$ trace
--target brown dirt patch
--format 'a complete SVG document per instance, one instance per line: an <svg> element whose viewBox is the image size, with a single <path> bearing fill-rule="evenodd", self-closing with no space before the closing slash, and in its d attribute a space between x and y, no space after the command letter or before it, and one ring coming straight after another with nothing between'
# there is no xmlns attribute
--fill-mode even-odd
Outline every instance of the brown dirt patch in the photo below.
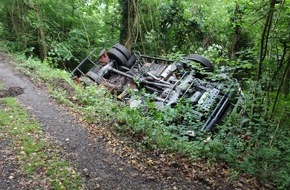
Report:
<svg viewBox="0 0 290 190"><path fill-rule="evenodd" d="M11 87L7 89L4 89L0 90L0 98L7 97L14 97L20 95L24 93L24 89L20 87Z"/></svg>

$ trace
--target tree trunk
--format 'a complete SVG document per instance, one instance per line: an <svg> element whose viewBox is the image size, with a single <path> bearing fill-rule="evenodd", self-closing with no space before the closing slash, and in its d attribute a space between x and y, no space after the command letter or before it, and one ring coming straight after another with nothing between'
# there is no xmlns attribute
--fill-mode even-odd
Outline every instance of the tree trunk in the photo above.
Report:
<svg viewBox="0 0 290 190"><path fill-rule="evenodd" d="M38 5L32 5L28 2L25 0L23 0L25 6L26 6L30 9L32 9L35 13L38 24L38 29L39 35L38 42L41 49L40 52L41 52L40 55L42 61L44 61L47 57L47 51L48 53L46 42L44 26L42 20L39 10L39 9Z"/></svg>
<svg viewBox="0 0 290 190"><path fill-rule="evenodd" d="M261 78L262 74L262 68L263 62L266 56L266 52L268 47L268 41L269 35L271 28L272 24L273 16L275 9L276 0L270 0L270 3L269 10L265 25L264 26L260 43L260 52L258 66L257 76L257 80L258 82Z"/></svg>
<svg viewBox="0 0 290 190"><path fill-rule="evenodd" d="M132 44L134 40L136 37L136 30L138 22L138 0L119 0L119 2L122 8L122 17L121 22L120 37L119 39L120 43L124 45L127 49L131 50Z"/></svg>
<svg viewBox="0 0 290 190"><path fill-rule="evenodd" d="M281 91L282 87L286 80L287 83L287 75L289 74L290 66L290 53L289 51L287 58L288 62L287 60L287 64L286 67L282 76L282 79L280 80L280 84L278 88L274 103L274 104L272 108L272 112L271 116L272 116L276 108L277 103L279 98L279 95Z"/></svg>
<svg viewBox="0 0 290 190"><path fill-rule="evenodd" d="M43 24L39 13L38 6L36 10L36 14L39 25L39 33L40 39L39 37L39 42L41 49L41 60L44 61L47 57L47 51L48 53L46 42L45 34Z"/></svg>
<svg viewBox="0 0 290 190"><path fill-rule="evenodd" d="M233 23L235 24L234 31L234 36L231 52L231 59L233 60L235 57L235 55L238 50L238 41L240 37L241 31L241 27L239 23L241 19L240 20L239 10L239 6L237 2L236 3L235 14L234 21Z"/></svg>
<svg viewBox="0 0 290 190"><path fill-rule="evenodd" d="M282 91L285 95L286 98L289 94L290 90L290 70L289 65L286 71L285 77L283 81L282 87ZM288 62L290 62L290 56L288 59Z"/></svg>

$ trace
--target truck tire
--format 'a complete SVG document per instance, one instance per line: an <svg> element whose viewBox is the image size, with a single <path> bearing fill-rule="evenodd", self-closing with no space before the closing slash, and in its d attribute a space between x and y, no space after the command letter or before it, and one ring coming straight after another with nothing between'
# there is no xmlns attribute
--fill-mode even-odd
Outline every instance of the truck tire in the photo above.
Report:
<svg viewBox="0 0 290 190"><path fill-rule="evenodd" d="M131 54L127 48L122 45L118 43L116 44L112 47L116 49L123 54L126 58L128 61L131 57Z"/></svg>
<svg viewBox="0 0 290 190"><path fill-rule="evenodd" d="M208 59L200 55L196 54L191 54L187 56L186 55L185 59L197 62L201 64L205 69L211 72L215 71L214 70L214 67Z"/></svg>
<svg viewBox="0 0 290 190"><path fill-rule="evenodd" d="M135 55L132 55L131 57L124 66L130 69L131 69L134 64L135 64L136 60L137 59Z"/></svg>
<svg viewBox="0 0 290 190"><path fill-rule="evenodd" d="M128 60L127 59L121 52L114 48L110 49L107 53L108 57L113 60L114 60L119 64L125 66L127 66L124 64L126 64Z"/></svg>

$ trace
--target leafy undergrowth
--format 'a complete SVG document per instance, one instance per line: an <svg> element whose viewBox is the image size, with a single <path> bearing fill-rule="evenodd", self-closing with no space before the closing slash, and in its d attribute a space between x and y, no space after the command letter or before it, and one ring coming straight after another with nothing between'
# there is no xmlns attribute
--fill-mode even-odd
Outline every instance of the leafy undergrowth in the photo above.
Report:
<svg viewBox="0 0 290 190"><path fill-rule="evenodd" d="M49 62L42 63L32 58L20 65L19 69L40 84L45 84L52 94L60 103L64 103L82 122L86 122L91 129L92 133L96 133L107 141L108 147L137 169L145 173L149 172L151 176L166 178L174 178L180 174L193 181L203 181L213 188L219 187L223 188L246 186L246 188L274 188L266 183L276 183L281 189L286 188L289 182L289 152L285 147L290 144L287 138L287 128L283 124L279 133L275 133L275 123L266 123L259 114L242 117L234 115L222 126L218 126L219 132L214 134L214 138L206 138L212 135L207 133L200 134L201 138L188 140L184 137L177 136L173 133L188 125L195 125L195 121L192 117L191 110L186 104L178 104L175 109L161 110L155 109L154 105L148 103L147 107L132 109L126 106L122 102L118 101L108 92L104 88L97 86L83 86L75 84L71 79L69 73L49 67ZM264 185L260 184L253 176L266 181ZM269 139L267 134L275 134L274 140ZM244 105L245 110L249 109L252 105ZM246 177L238 172L253 175ZM182 118L183 123L178 123L178 118ZM250 95L248 103L252 103ZM147 153L141 155L140 151Z"/></svg>
<svg viewBox="0 0 290 190"><path fill-rule="evenodd" d="M18 184L29 189L82 189L83 185L81 176L74 169L71 163L65 160L64 155L61 148L54 144L48 136L42 132L38 123L29 116L14 98L6 97L8 98L0 98L0 125L1 135L0 137L1 141L9 141L15 155L16 162L18 166L15 172L9 178L18 178ZM11 159L11 156L6 159Z"/></svg>

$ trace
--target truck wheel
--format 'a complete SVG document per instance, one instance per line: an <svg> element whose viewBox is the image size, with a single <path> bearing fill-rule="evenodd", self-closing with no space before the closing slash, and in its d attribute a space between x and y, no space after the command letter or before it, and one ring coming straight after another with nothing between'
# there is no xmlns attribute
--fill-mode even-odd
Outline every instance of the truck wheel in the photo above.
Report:
<svg viewBox="0 0 290 190"><path fill-rule="evenodd" d="M111 59L115 60L118 64L126 66L124 65L126 64L128 60L127 59L121 52L116 49L113 48L111 49L107 52L108 57Z"/></svg>
<svg viewBox="0 0 290 190"><path fill-rule="evenodd" d="M137 59L135 55L132 55L130 59L129 59L125 65L127 68L131 69L131 67L135 64L136 60Z"/></svg>
<svg viewBox="0 0 290 190"><path fill-rule="evenodd" d="M214 67L208 59L200 55L196 54L191 54L187 56L186 55L185 59L197 62L201 64L204 68L211 72L215 71L214 70Z"/></svg>
<svg viewBox="0 0 290 190"><path fill-rule="evenodd" d="M116 44L112 47L116 49L123 54L126 58L128 61L131 57L131 54L127 48L122 45L118 43Z"/></svg>

